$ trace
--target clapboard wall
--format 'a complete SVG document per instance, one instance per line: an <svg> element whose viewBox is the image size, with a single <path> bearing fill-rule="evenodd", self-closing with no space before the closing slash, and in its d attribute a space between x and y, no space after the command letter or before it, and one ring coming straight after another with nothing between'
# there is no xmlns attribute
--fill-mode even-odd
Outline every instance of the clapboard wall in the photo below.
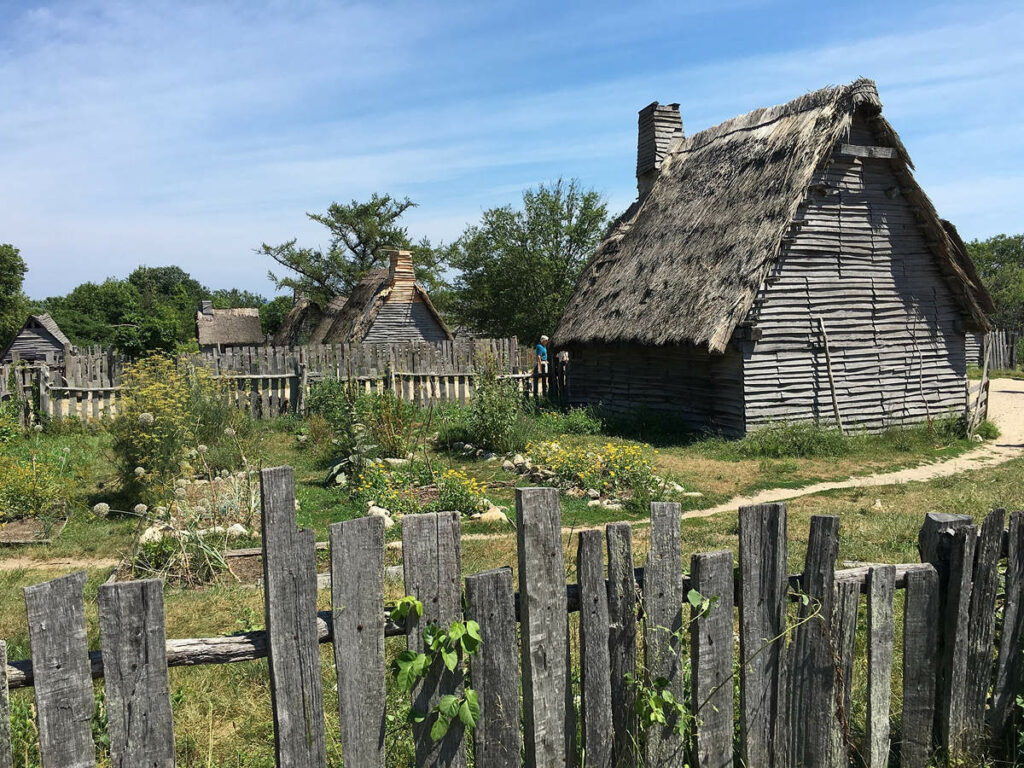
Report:
<svg viewBox="0 0 1024 768"><path fill-rule="evenodd" d="M738 349L730 348L724 355L709 355L707 351L690 346L596 345L568 346L569 358L566 399L573 404L600 404L610 412L624 414L646 411L670 416L674 422L699 430L708 429L730 435L742 434L744 430L743 411L742 360Z"/></svg>
<svg viewBox="0 0 1024 768"><path fill-rule="evenodd" d="M413 301L402 301L397 297L391 296L383 303L362 343L382 343L412 341L437 343L449 340L449 335L423 301L416 295Z"/></svg>
<svg viewBox="0 0 1024 768"><path fill-rule="evenodd" d="M757 342L745 342L744 393L747 429L772 421L833 420L833 409L826 362L825 341L818 318L823 319L830 349L840 414L845 427L876 429L966 410L965 317L931 251L910 203L903 197L894 165L898 160L853 157L838 150L818 173L797 218L798 224L759 295L749 320L761 335ZM864 125L855 125L848 143L873 146L876 142Z"/></svg>

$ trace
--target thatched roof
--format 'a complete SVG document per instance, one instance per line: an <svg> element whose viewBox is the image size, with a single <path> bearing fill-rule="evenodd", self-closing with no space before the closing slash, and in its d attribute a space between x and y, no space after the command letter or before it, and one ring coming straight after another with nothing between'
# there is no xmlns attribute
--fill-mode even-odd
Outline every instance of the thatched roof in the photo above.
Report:
<svg viewBox="0 0 1024 768"><path fill-rule="evenodd" d="M197 334L199 346L235 346L258 345L264 342L265 336L262 330L258 308L237 308L235 309L214 309L208 312L198 311L196 317Z"/></svg>
<svg viewBox="0 0 1024 768"><path fill-rule="evenodd" d="M856 112L872 118L877 142L894 148L899 159L912 169L910 158L892 127L880 116L881 104L873 81L861 79L849 85L815 91L783 105L754 111L678 141L668 154L648 195L635 203L613 226L583 273L555 335L557 345L591 342L657 344L692 343L721 353L752 306L759 289L777 259L782 243L817 168L847 135ZM975 297L978 288L966 274L930 201L908 171L900 187L918 208L937 245L938 256L967 314L982 328L986 322Z"/></svg>
<svg viewBox="0 0 1024 768"><path fill-rule="evenodd" d="M977 304L985 313L992 313L996 311L993 300L985 287L969 254L966 247L955 226L947 220L941 219L941 223L952 247L952 252L957 263L967 276L972 285L972 293Z"/></svg>
<svg viewBox="0 0 1024 768"><path fill-rule="evenodd" d="M70 341L61 330L55 320L47 313L39 315L30 315L26 323L34 320L37 323L54 337L59 344L66 347L71 345Z"/></svg>
<svg viewBox="0 0 1024 768"><path fill-rule="evenodd" d="M303 344L321 344L334 319L345 304L346 297L337 296L332 298L325 309L318 303L304 296L300 296L286 315L280 327L273 337L273 344L277 346L293 346Z"/></svg>

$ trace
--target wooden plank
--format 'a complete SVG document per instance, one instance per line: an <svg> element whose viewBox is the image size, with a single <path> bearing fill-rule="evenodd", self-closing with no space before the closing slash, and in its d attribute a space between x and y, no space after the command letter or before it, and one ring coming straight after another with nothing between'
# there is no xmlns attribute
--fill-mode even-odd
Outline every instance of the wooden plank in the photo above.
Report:
<svg viewBox="0 0 1024 768"><path fill-rule="evenodd" d="M969 611L973 564L978 530L974 525L955 529L950 549L948 586L943 631L946 636L938 679L944 684L937 694L938 737L940 747L952 756L961 753L964 745L966 709L966 687L967 671L964 663L967 657Z"/></svg>
<svg viewBox="0 0 1024 768"><path fill-rule="evenodd" d="M1004 592L1005 596L1003 620L990 719L994 742L1002 741L1011 722L1016 693L1024 687L1024 597L1024 511L1016 511L1010 515L1007 551L1007 563Z"/></svg>
<svg viewBox="0 0 1024 768"><path fill-rule="evenodd" d="M470 576L465 579L466 601L466 617L479 623L482 642L476 656L471 658L471 673L479 698L480 716L473 733L474 749L474 765L478 768L520 768L521 745L518 665L516 646L515 596L511 568L501 568Z"/></svg>
<svg viewBox="0 0 1024 768"><path fill-rule="evenodd" d="M105 689L111 765L117 768L144 766L148 768L172 768L175 763L173 723L168 678L162 583L159 579L102 585L97 596L104 666Z"/></svg>
<svg viewBox="0 0 1024 768"><path fill-rule="evenodd" d="M1005 515L1005 509L996 509L989 514L982 525L976 549L970 607L969 606L966 707L966 727L973 746L980 746L985 736L984 732L987 698L992 679L997 592L999 588L999 561L1001 557Z"/></svg>
<svg viewBox="0 0 1024 768"><path fill-rule="evenodd" d="M423 631L431 622L446 629L450 624L461 617L461 569L459 512L408 515L403 521L403 568L405 591L423 602L423 615L408 622L406 635L407 647L417 653L424 650ZM429 735L437 716L430 713L442 695L461 695L463 688L463 673L461 665L451 672L438 656L427 674L411 692L412 710L428 716L421 722L412 724L417 766L465 766L464 729L460 721L454 721L443 738L435 742Z"/></svg>
<svg viewBox="0 0 1024 768"><path fill-rule="evenodd" d="M587 768L612 768L613 739L608 736L613 733L611 702L610 654L609 643L609 612L604 572L603 536L600 530L580 531L578 538L577 567L580 598L580 671L581 681L582 747Z"/></svg>
<svg viewBox="0 0 1024 768"><path fill-rule="evenodd" d="M769 768L778 764L776 746L778 733L784 730L785 710L780 706L781 680L785 660L783 635L786 625L786 609L788 596L786 510L784 503L744 507L739 510L739 587L741 708L740 712L741 756L746 765L762 764Z"/></svg>
<svg viewBox="0 0 1024 768"><path fill-rule="evenodd" d="M889 761L889 714L891 698L891 678L895 629L893 602L895 586L895 566L882 566L870 569L868 579L867 613L868 623L868 653L867 710L865 726L865 746L864 753L868 768L885 768Z"/></svg>
<svg viewBox="0 0 1024 768"><path fill-rule="evenodd" d="M272 697L277 765L315 768L326 765L325 730L316 607L317 585L314 531L297 528L295 514L294 473L289 466L261 470L263 561L266 624L268 637L270 684Z"/></svg>
<svg viewBox="0 0 1024 768"><path fill-rule="evenodd" d="M853 144L842 144L837 152L837 156L842 158L879 159L892 159L896 157L896 151L893 147L877 146L869 146Z"/></svg>
<svg viewBox="0 0 1024 768"><path fill-rule="evenodd" d="M925 572L917 571L907 574L904 613L903 644L902 735L900 749L902 768L926 768L930 763L933 742L932 738L935 714L936 674L937 668L935 650L938 635L939 615L938 573L933 569Z"/></svg>
<svg viewBox="0 0 1024 768"><path fill-rule="evenodd" d="M684 672L681 662L680 633L682 626L683 582L681 557L680 506L674 503L654 502L651 506L650 548L645 567L645 587L643 594L645 621L645 666L649 686L655 679L664 678L667 682L665 688L680 702L685 701ZM650 723L646 730L646 767L656 768L680 765L684 757L686 745L675 729L677 719L673 714L665 725Z"/></svg>
<svg viewBox="0 0 1024 768"><path fill-rule="evenodd" d="M606 528L608 559L608 586L611 705L613 725L613 766L632 766L635 762L635 743L637 738L634 688L626 682L626 674L636 675L636 589L632 551L632 526L628 523L611 523Z"/></svg>
<svg viewBox="0 0 1024 768"><path fill-rule="evenodd" d="M810 600L800 607L799 617L804 623L795 630L788 672L790 720L790 755L794 764L811 768L828 765L832 755L833 722L836 710L836 677L831 648L830 626L834 595L834 565L838 550L838 518L831 516L812 516L802 584L803 590Z"/></svg>
<svg viewBox="0 0 1024 768"><path fill-rule="evenodd" d="M855 582L841 582L837 581L835 585L835 603L833 608L831 628L840 676L839 682L841 696L839 712L833 723L833 764L837 766L847 766L854 751L850 736L850 722L852 707L852 682L860 591L860 585Z"/></svg>
<svg viewBox="0 0 1024 768"><path fill-rule="evenodd" d="M13 768L13 760L11 739L10 706L7 673L7 648L5 640L0 640L0 768Z"/></svg>
<svg viewBox="0 0 1024 768"><path fill-rule="evenodd" d="M695 718L694 747L693 757L696 768L730 768L733 764L732 746L733 732L733 559L731 551L693 555L691 562L691 586L712 603L705 613L692 607L691 651L692 711Z"/></svg>
<svg viewBox="0 0 1024 768"><path fill-rule="evenodd" d="M384 519L379 517L363 517L330 525L332 620L334 657L337 674L340 734L343 753L350 764L370 767L384 767L385 703L384 624L383 588L384 584Z"/></svg>
<svg viewBox="0 0 1024 768"><path fill-rule="evenodd" d="M45 583L28 587L24 589L33 665L40 753L44 768L86 768L96 765L91 731L91 720L95 706L87 646L83 591L87 576L85 572L78 572Z"/></svg>
<svg viewBox="0 0 1024 768"><path fill-rule="evenodd" d="M518 564L522 660L524 755L526 768L546 768L565 764L566 675L567 669L563 652L567 639L565 574L561 538L561 519L558 490L553 488L524 488L516 490Z"/></svg>

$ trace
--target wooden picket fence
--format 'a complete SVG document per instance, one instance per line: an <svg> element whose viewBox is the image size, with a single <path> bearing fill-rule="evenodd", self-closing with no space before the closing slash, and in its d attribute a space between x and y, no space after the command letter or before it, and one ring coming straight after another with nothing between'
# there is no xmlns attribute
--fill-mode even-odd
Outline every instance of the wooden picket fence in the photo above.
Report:
<svg viewBox="0 0 1024 768"><path fill-rule="evenodd" d="M1002 329L995 329L987 334L973 333L967 333L966 340L967 359L969 365L984 366L986 352L989 357L989 367L994 370L1011 370L1017 368L1020 363L1017 353L1021 334L1017 331Z"/></svg>
<svg viewBox="0 0 1024 768"><path fill-rule="evenodd" d="M424 627L465 618L479 622L482 645L467 662L481 710L471 743L476 768L526 766L683 766L726 768L739 759L745 766L885 766L894 752L903 768L924 768L936 753L973 753L1000 742L1015 728L1014 701L1024 679L1024 513L992 512L979 528L964 516L928 514L918 542L924 563L835 569L839 540L839 518L812 517L803 574L788 575L786 506L773 504L740 509L738 570L731 551L695 554L684 574L678 504L651 504L650 546L644 568L634 568L632 530L627 522L578 533L576 584L566 584L558 490L544 487L516 491L519 593L508 567L462 578L458 513L408 515L402 523L404 590L422 601L423 614L397 627L384 611L384 521L365 517L330 526L331 610L318 613L314 531L296 528L293 472L287 467L262 471L265 630L230 637L166 640L160 581L112 583L98 588L100 651L88 651L82 572L25 589L32 659L0 665L11 688L34 685L40 750L44 766L93 766L96 754L89 722L95 707L93 678L104 678L111 766L172 766L175 752L167 667L268 658L277 766L326 766L325 727L319 644L332 643L337 672L340 738L346 766L385 765L385 636L405 636L408 649L422 650ZM675 728L676 709L664 725L639 726L629 672L686 704L695 721L686 739ZM412 727L417 766L466 766L468 736L457 719L439 741L431 739L432 715ZM459 695L465 683L462 663L452 672L438 658L410 694L413 710L429 713L445 694ZM852 678L858 634L867 650L867 684L863 735L851 728ZM6 685L0 684L0 768L11 765ZM902 663L902 715L899 729L891 731L892 669ZM896 591L903 590L902 656L894 656ZM863 593L867 624L858 623ZM738 680L733 677L738 625ZM691 604L690 589L709 601Z"/></svg>

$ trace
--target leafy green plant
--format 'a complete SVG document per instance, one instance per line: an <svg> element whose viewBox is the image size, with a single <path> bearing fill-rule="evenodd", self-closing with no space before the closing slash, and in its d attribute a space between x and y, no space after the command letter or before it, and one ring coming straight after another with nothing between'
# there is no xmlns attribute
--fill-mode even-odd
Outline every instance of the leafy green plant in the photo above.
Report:
<svg viewBox="0 0 1024 768"><path fill-rule="evenodd" d="M754 458L839 457L851 451L848 439L836 428L824 427L808 422L797 423L776 423L754 430L735 443L735 451L743 458Z"/></svg>
<svg viewBox="0 0 1024 768"><path fill-rule="evenodd" d="M577 408L570 408L564 411L556 410L546 410L540 411L537 417L539 428L544 432L552 436L569 435L596 435L601 433L604 427L604 421L598 414L595 408L588 406Z"/></svg>
<svg viewBox="0 0 1024 768"><path fill-rule="evenodd" d="M480 446L501 452L515 451L525 447L525 418L522 395L513 383L499 377L497 368L493 360L484 360L470 404L468 426L470 441Z"/></svg>
<svg viewBox="0 0 1024 768"><path fill-rule="evenodd" d="M16 401L10 400L0 402L0 444L5 444L11 442L22 434L22 429L18 422L17 413L17 405Z"/></svg>
<svg viewBox="0 0 1024 768"><path fill-rule="evenodd" d="M386 465L379 463L369 463L353 475L350 496L364 506L370 503L388 510L392 513L410 513L417 511L417 500L412 490L411 478L404 472L397 470L389 470Z"/></svg>
<svg viewBox="0 0 1024 768"><path fill-rule="evenodd" d="M379 394L362 395L356 403L362 421L380 450L380 454L387 457L403 458L415 448L417 408L413 405L400 400L392 390L385 390Z"/></svg>
<svg viewBox="0 0 1024 768"><path fill-rule="evenodd" d="M439 495L437 501L433 505L438 511L458 511L465 515L470 515L488 510L489 502L483 495L485 488L481 482L459 470L449 469L444 471L438 479L437 486Z"/></svg>
<svg viewBox="0 0 1024 768"><path fill-rule="evenodd" d="M31 517L42 519L46 524L66 515L68 506L74 496L74 485L71 481L70 448L65 447L45 453L37 448L26 456L20 456L9 453L0 453L0 523L7 520Z"/></svg>

